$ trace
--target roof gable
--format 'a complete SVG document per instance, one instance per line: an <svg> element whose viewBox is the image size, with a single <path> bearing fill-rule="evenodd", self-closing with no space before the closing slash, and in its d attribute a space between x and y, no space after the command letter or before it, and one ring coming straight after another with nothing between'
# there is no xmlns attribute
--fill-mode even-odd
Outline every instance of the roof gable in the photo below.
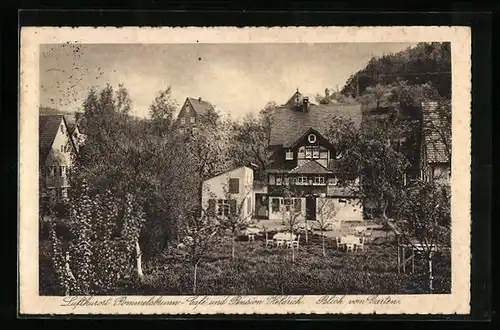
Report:
<svg viewBox="0 0 500 330"><path fill-rule="evenodd" d="M306 139L309 134L315 134L317 138L317 141L321 144L327 144L331 147L332 147L330 142L319 132L315 129L311 127L304 132L297 132L297 133L294 137L287 141L283 142L283 147L288 148L293 148L299 144Z"/></svg>
<svg viewBox="0 0 500 330"><path fill-rule="evenodd" d="M200 98L196 99L197 98L187 97L185 105L190 104L191 106L198 115L203 115L209 112L213 107L209 102L205 101Z"/></svg>
<svg viewBox="0 0 500 330"><path fill-rule="evenodd" d="M440 106L439 102L422 102L422 122L423 146L425 150L427 163L447 163L450 161L449 156L451 144L451 127L447 127L445 120L439 113L438 107ZM441 106L445 107L444 111L451 111L450 104L444 102Z"/></svg>
<svg viewBox="0 0 500 330"><path fill-rule="evenodd" d="M290 174L327 174L332 173L331 171L326 168L316 161L312 160L308 162L289 171Z"/></svg>
<svg viewBox="0 0 500 330"><path fill-rule="evenodd" d="M270 145L283 145L291 141L295 141L307 130L311 128L315 129L320 135L325 136L331 124L334 117L341 117L351 119L358 127L362 119L361 104L347 104L337 103L325 105L318 105L310 103L308 112L296 111L287 106L283 106L276 108L273 117L273 124L271 130L271 134Z"/></svg>
<svg viewBox="0 0 500 330"><path fill-rule="evenodd" d="M57 134L59 128L62 122L66 127L64 116L62 115L39 115L39 160L41 163L45 161L50 151L55 138Z"/></svg>

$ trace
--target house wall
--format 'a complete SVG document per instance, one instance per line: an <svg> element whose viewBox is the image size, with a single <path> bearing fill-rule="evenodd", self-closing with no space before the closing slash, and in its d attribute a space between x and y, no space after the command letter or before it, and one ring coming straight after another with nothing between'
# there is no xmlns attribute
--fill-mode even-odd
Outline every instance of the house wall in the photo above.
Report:
<svg viewBox="0 0 500 330"><path fill-rule="evenodd" d="M66 188L69 186L67 176L67 172L60 176L60 167L65 165L65 171L72 166L72 160L71 158L73 147L70 140L67 129L62 120L50 150L44 165L45 167L42 172L46 179L47 188ZM55 167L55 172L53 176L49 170L51 167Z"/></svg>
<svg viewBox="0 0 500 330"><path fill-rule="evenodd" d="M331 215L329 208L335 208L336 214L332 217L332 221L363 221L363 209L358 199L348 199L340 197L320 197L316 199L316 211L317 217L321 217L321 211L323 210L326 218ZM324 202L326 204L323 208ZM346 201L345 203L342 201Z"/></svg>
<svg viewBox="0 0 500 330"><path fill-rule="evenodd" d="M202 199L202 206L204 210L208 208L210 199L228 199L229 179L234 178L239 178L239 193L229 195L230 199L235 199L238 206L243 200L242 217L249 217L253 212L255 205L255 195L253 189L253 170L246 167L241 167L228 172L227 172L203 182Z"/></svg>

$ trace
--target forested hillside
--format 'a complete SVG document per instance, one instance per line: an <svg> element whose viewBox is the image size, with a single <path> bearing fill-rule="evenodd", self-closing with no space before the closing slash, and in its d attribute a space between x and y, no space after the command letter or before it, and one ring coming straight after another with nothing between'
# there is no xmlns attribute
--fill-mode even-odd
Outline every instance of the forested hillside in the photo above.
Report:
<svg viewBox="0 0 500 330"><path fill-rule="evenodd" d="M374 87L377 85L389 85L403 81L412 86L417 86L429 83L439 94L442 98L449 98L451 94L451 54L450 43L443 43L436 42L432 43L420 43L415 47L393 54L387 54L380 57L375 57L371 59L365 68L352 75L348 80L341 91L342 95L354 97L361 95L370 87ZM359 87L359 95L357 90Z"/></svg>

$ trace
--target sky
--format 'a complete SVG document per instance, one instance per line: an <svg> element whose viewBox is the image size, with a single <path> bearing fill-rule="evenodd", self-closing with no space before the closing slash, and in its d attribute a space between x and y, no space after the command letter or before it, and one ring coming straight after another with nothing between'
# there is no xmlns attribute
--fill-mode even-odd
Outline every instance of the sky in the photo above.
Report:
<svg viewBox="0 0 500 330"><path fill-rule="evenodd" d="M80 44L76 46L68 44L42 45L40 51L40 106L55 108L64 111L81 110L83 101L92 87L102 88L109 84L116 88L121 83L128 89L133 105L132 115L147 117L149 106L161 90L171 85L174 97L180 108L186 97L202 98L213 104L220 110L236 118L252 113L257 113L269 100L283 105L298 88L302 94L313 97L318 93L323 94L326 88L342 88L350 76L365 66L371 57L400 51L415 44L391 43L296 43L290 44Z"/></svg>

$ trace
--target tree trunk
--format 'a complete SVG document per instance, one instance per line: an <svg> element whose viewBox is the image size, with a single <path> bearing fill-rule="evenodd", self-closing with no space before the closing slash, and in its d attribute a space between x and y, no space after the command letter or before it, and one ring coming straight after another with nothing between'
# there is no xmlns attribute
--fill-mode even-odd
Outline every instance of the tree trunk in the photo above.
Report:
<svg viewBox="0 0 500 330"><path fill-rule="evenodd" d="M232 259L236 258L235 257L235 236L233 233L232 240Z"/></svg>
<svg viewBox="0 0 500 330"><path fill-rule="evenodd" d="M429 257L428 261L429 273L429 290L432 295L433 289L433 282L432 265L432 257Z"/></svg>
<svg viewBox="0 0 500 330"><path fill-rule="evenodd" d="M306 218L305 223L305 239L307 245L308 242L308 223Z"/></svg>
<svg viewBox="0 0 500 330"><path fill-rule="evenodd" d="M322 247L323 257L326 257L325 245L324 240L325 235L322 235Z"/></svg>
<svg viewBox="0 0 500 330"><path fill-rule="evenodd" d="M196 294L197 284L197 271L198 263L201 261L199 260L194 264L194 268L193 285L193 294Z"/></svg>
<svg viewBox="0 0 500 330"><path fill-rule="evenodd" d="M136 254L136 266L137 274L141 280L143 276L142 263L142 255L138 239L135 244Z"/></svg>

